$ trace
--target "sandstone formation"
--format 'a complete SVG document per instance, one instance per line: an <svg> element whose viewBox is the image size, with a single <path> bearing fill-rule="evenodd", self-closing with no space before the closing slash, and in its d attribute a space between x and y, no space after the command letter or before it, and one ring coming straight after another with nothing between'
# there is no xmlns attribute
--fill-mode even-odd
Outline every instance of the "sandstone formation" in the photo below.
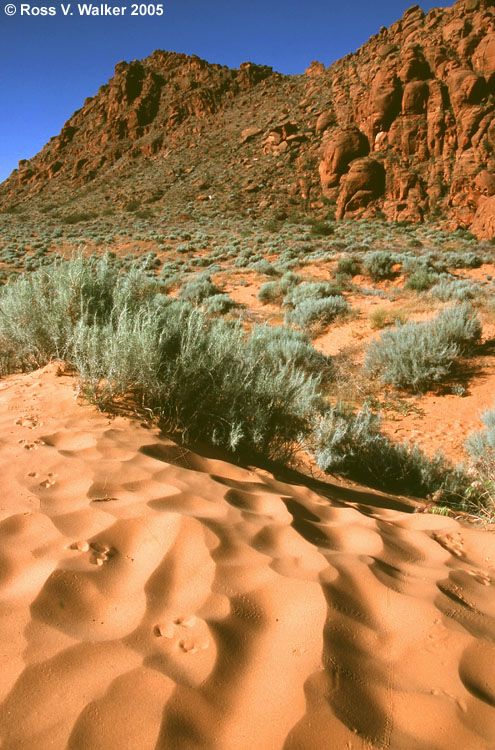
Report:
<svg viewBox="0 0 495 750"><path fill-rule="evenodd" d="M452 7L425 12L415 5L388 29L384 27L359 50L328 67L315 60L301 76L283 76L264 66L244 62L237 71L184 55L156 50L147 60L117 63L114 77L76 112L35 158L19 161L19 167L0 188L0 208L29 201L59 200L69 189L76 200L86 202L84 187L90 183L95 194L106 193L105 200L122 204L132 195L151 203L158 190L170 206L205 198L195 186L206 182L219 207L227 211L273 212L281 216L295 210L323 212L326 205L335 205L336 218L384 217L388 220L418 222L436 216L449 228L472 228L482 237L494 237L495 227L483 212L493 213L489 199L495 192L495 0L459 0ZM147 192L136 183L145 181L155 189Z"/></svg>

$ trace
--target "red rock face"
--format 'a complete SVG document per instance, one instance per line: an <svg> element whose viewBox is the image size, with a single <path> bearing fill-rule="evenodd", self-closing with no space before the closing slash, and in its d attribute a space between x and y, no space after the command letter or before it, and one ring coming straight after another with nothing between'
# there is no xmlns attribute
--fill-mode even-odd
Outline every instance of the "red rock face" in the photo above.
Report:
<svg viewBox="0 0 495 750"><path fill-rule="evenodd" d="M370 149L368 140L355 125L333 130L330 138L327 142L319 169L323 193L329 195L329 189L338 184L341 178L349 169L350 163L361 156L367 155Z"/></svg>
<svg viewBox="0 0 495 750"><path fill-rule="evenodd" d="M303 76L282 76L265 67L245 62L238 71L204 62L198 58L158 51L145 60L117 64L114 77L86 102L34 159L21 161L18 168L0 188L0 204L43 196L91 183L117 189L117 180L166 158L169 174L197 169L195 183L208 182L211 193L230 201L234 188L252 212L301 206L318 211L326 202L335 203L338 218L383 215L390 220L422 221L432 213L443 218L451 228L470 227L483 237L495 236L491 196L495 196L495 0L459 0L453 7L424 13L417 5L408 9L400 20L370 39L361 49L328 67L313 61ZM183 149L195 149L195 163L184 169ZM202 152L202 136L208 137Z"/></svg>
<svg viewBox="0 0 495 750"><path fill-rule="evenodd" d="M493 134L494 129L495 53L495 15L492 0L461 0L449 9L435 9L425 15L418 6L409 9L399 21L373 38L354 55L336 63L330 70L334 100L335 132L324 131L328 143L344 128L357 126L369 139L371 156L384 166L386 187L382 196L365 194L371 204L383 211L388 219L420 221L432 211L441 212L450 219L452 226L471 227L480 202L494 190L489 176L495 173ZM322 148L320 170L322 191L337 185L338 216L346 217L353 215L363 202L363 188L354 176L355 163L352 159L343 173L329 181L329 147ZM352 95L344 97L343 88L348 89ZM348 194L356 189L356 201Z"/></svg>

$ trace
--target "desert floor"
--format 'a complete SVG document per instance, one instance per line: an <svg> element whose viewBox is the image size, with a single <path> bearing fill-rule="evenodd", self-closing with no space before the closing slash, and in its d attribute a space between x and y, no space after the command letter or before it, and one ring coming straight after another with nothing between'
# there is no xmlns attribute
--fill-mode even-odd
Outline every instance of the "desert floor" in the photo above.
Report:
<svg viewBox="0 0 495 750"><path fill-rule="evenodd" d="M0 733L2 750L149 750L277 750L364 749L418 750L495 749L495 534L446 517L415 512L414 502L332 483L311 490L311 482L287 483L262 470L199 455L174 443L156 428L129 417L107 415L78 400L76 379L60 372L55 364L33 373L13 376L0 380L0 461L3 491L0 503Z"/></svg>

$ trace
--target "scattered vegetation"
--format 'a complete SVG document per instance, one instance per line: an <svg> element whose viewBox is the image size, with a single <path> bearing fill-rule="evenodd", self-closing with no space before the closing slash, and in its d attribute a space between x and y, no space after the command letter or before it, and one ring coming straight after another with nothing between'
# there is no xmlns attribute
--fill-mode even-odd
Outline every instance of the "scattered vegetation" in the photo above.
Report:
<svg viewBox="0 0 495 750"><path fill-rule="evenodd" d="M285 322L304 328L308 328L316 326L319 329L331 323L335 318L348 312L350 308L346 300L341 296L329 296L322 299L312 298L303 299L291 310L286 313Z"/></svg>
<svg viewBox="0 0 495 750"><path fill-rule="evenodd" d="M240 324L208 318L187 301L161 298L157 283L149 280L139 268L122 275L108 257L90 263L79 258L38 271L4 288L0 300L0 338L3 372L41 366L54 357L65 359L79 371L87 391L97 400L104 402L115 395L132 392L142 406L151 409L188 440L206 440L230 450L256 451L278 459L289 456L299 434L308 430L311 415L319 408L318 379L291 363L283 363L280 354L271 347L261 348L259 334L246 337Z"/></svg>
<svg viewBox="0 0 495 750"><path fill-rule="evenodd" d="M452 371L453 365L462 356L468 354L481 337L481 324L478 316L467 303L462 305L448 308L440 313L435 319L417 323L409 322L383 332L379 340L372 342L368 349L365 365L368 372L378 375L384 384L390 384L396 387L421 391L444 380Z"/></svg>
<svg viewBox="0 0 495 750"><path fill-rule="evenodd" d="M364 264L365 271L370 275L372 279L376 281L390 278L393 272L392 271L393 267L396 262L394 255L385 251L378 251L370 253L365 259Z"/></svg>
<svg viewBox="0 0 495 750"><path fill-rule="evenodd" d="M232 450L258 452L286 460L301 440L309 446L322 470L340 473L382 489L425 496L441 490L453 507L484 501L491 480L489 454L472 459L469 479L440 456L430 459L414 445L396 444L383 433L375 410L390 410L392 401L414 409L415 395L444 382L458 396L466 394L468 371L461 369L480 339L480 316L492 316L493 276L469 270L494 261L494 248L462 233L448 234L428 226L415 227L367 222L310 222L303 216L280 216L269 222L271 234L260 221L241 221L235 225L214 214L214 200L208 203L212 215L204 216L189 204L181 222L171 223L163 197L150 190L142 194L137 191L110 208L81 203L72 222L70 204L47 205L33 222L26 211L0 216L0 369L3 373L38 367L53 358L63 358L79 371L87 394L103 404L126 391L189 440L203 439ZM353 327L367 317L371 329L386 329L368 350L364 369L345 352L333 359L314 351L310 338L327 326L338 326L345 315ZM254 283L261 301L279 304L284 310L249 310L239 305L223 290ZM419 323L406 322L412 310L436 311L436 318ZM84 256L65 262L69 248L82 248ZM349 302L366 296L364 315ZM352 409L338 402L347 389L354 405ZM369 294L384 300L369 311ZM371 278L366 289L357 275L363 273ZM357 378L355 388L347 376L350 371ZM353 346L362 347L359 330Z"/></svg>
<svg viewBox="0 0 495 750"><path fill-rule="evenodd" d="M469 485L469 481L462 469L454 468L440 453L431 459L415 445L394 443L380 431L380 418L365 407L356 413L339 403L316 418L311 448L318 465L323 471L347 476L382 490L400 492L423 497L434 491L441 492L443 501L456 505L461 501Z"/></svg>
<svg viewBox="0 0 495 750"><path fill-rule="evenodd" d="M486 410L481 418L485 428L470 435L466 441L465 447L471 458L471 466L469 471L472 481L470 488L466 494L469 510L483 521L490 523L495 523L495 410Z"/></svg>
<svg viewBox="0 0 495 750"><path fill-rule="evenodd" d="M369 324L372 329L382 329L388 326L406 323L407 316L405 312L401 310L388 310L382 307L377 307L369 314Z"/></svg>

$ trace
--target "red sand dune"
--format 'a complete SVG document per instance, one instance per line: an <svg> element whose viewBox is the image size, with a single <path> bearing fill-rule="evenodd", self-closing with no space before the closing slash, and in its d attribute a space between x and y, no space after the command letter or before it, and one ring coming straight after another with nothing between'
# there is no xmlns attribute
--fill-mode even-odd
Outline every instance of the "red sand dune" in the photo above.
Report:
<svg viewBox="0 0 495 750"><path fill-rule="evenodd" d="M161 436L160 431L123 417L112 418L76 401L75 380L52 367L0 381L0 462L3 491L0 502L0 747L4 750L198 750L337 750L383 748L394 750L486 750L495 746L495 534L440 516L411 513L407 503L378 494L329 485L327 498L306 487L279 482L272 475L193 454Z"/></svg>

